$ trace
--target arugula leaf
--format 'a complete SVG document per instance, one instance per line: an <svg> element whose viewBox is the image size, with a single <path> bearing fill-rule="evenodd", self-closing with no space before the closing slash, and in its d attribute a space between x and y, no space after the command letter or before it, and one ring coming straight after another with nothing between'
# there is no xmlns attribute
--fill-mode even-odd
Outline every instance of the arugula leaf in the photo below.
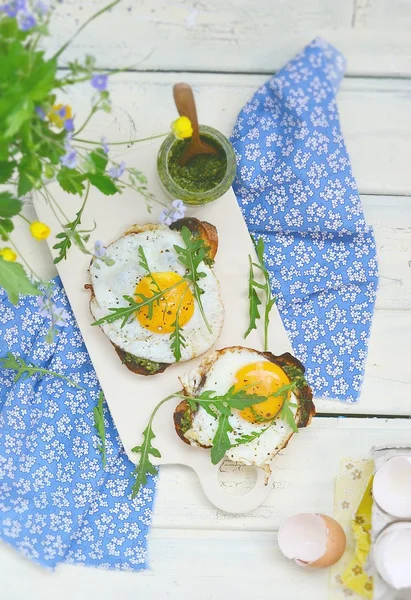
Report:
<svg viewBox="0 0 411 600"><path fill-rule="evenodd" d="M132 448L132 452L139 453L140 457L139 461L132 474L137 477L132 487L132 498L136 497L141 486L147 482L147 474L157 475L157 468L152 464L150 455L156 458L161 458L161 454L157 448L153 447L152 442L155 437L152 427L153 420L160 407L166 402L176 396L182 396L182 394L176 394L171 394L159 402L154 409L151 415L147 426L143 433L143 443L139 446Z"/></svg>
<svg viewBox="0 0 411 600"><path fill-rule="evenodd" d="M221 414L219 418L217 430L213 439L213 445L211 449L211 462L215 465L220 462L231 445L228 433L233 431L228 419L229 419L229 415Z"/></svg>
<svg viewBox="0 0 411 600"><path fill-rule="evenodd" d="M61 188L65 191L72 194L82 194L85 188L83 182L87 177L87 175L75 169L70 169L63 166L57 174L57 180L59 183Z"/></svg>
<svg viewBox="0 0 411 600"><path fill-rule="evenodd" d="M193 237L189 229L184 225L181 230L181 234L186 247L186 249L174 244L174 246L180 262L185 266L187 271L185 276L191 283L193 287L193 292L201 313L204 322L209 332L212 333L212 330L207 320L200 296L204 293L197 281L207 275L203 272L199 271L199 266L206 259L207 251L204 242L201 238L197 238Z"/></svg>
<svg viewBox="0 0 411 600"><path fill-rule="evenodd" d="M257 327L256 322L260 317L258 306L261 305L261 301L256 290L258 289L263 291L265 296L264 319L264 351L268 351L268 330L270 317L270 313L276 301L275 297L272 296L270 279L268 271L265 266L264 261L264 242L262 238L259 238L257 243L254 242L256 253L258 258L259 264L253 262L249 254L250 267L249 278L249 309L250 319L249 326L244 335L245 339L251 331ZM264 278L264 285L255 280L253 267L259 269Z"/></svg>
<svg viewBox="0 0 411 600"><path fill-rule="evenodd" d="M61 379L73 386L79 389L84 389L74 381L59 373L47 369L41 368L31 364L27 364L25 360L20 356L16 356L9 351L5 357L0 358L0 364L3 369L10 369L16 371L14 382L16 382L21 379L26 379L35 374L48 375Z"/></svg>
<svg viewBox="0 0 411 600"><path fill-rule="evenodd" d="M101 174L89 174L88 178L91 184L101 191L104 195L111 195L116 194L119 190L114 183L111 178L105 175Z"/></svg>
<svg viewBox="0 0 411 600"><path fill-rule="evenodd" d="M106 435L104 419L104 412L103 405L104 395L102 391L100 391L99 397L97 405L93 409L94 421L94 425L98 435L101 440L97 450L101 453L103 469L105 469L106 465Z"/></svg>
<svg viewBox="0 0 411 600"><path fill-rule="evenodd" d="M247 338L251 331L257 328L256 322L260 317L258 306L261 305L261 301L257 293L255 288L257 283L254 279L254 275L252 259L251 255L249 255L250 270L249 271L249 289L248 293L249 303L249 313L250 319L249 326L247 330L244 335L244 338Z"/></svg>
<svg viewBox="0 0 411 600"><path fill-rule="evenodd" d="M19 298L19 294L26 295L37 295L41 294L40 290L30 281L21 264L13 262L9 262L0 257L0 286L4 288L11 303L17 305Z"/></svg>
<svg viewBox="0 0 411 600"><path fill-rule="evenodd" d="M292 404L287 400L286 399L280 411L279 415L290 427L294 433L298 433L298 428L295 420L294 415L291 409Z"/></svg>
<svg viewBox="0 0 411 600"><path fill-rule="evenodd" d="M270 425L258 431L253 432L250 434L244 434L239 438L236 439L234 444L231 444L231 448L241 445L249 443L253 441L259 437L266 431L271 427L271 423Z"/></svg>
<svg viewBox="0 0 411 600"><path fill-rule="evenodd" d="M17 164L15 161L0 161L0 183L4 183L7 182L12 175Z"/></svg>
<svg viewBox="0 0 411 600"><path fill-rule="evenodd" d="M154 286L157 290L158 292L162 292L162 291L155 278L154 277L148 264L147 258L144 251L143 247L140 245L138 248L139 262L140 266L147 272L151 279Z"/></svg>
<svg viewBox="0 0 411 600"><path fill-rule="evenodd" d="M146 306L150 309L153 305L154 302L158 302L162 296L182 283L181 280L157 293L154 293L150 298L140 293L135 296L141 299L137 301L130 296L124 294L123 298L129 303L127 307L109 308L111 313L92 323L93 326L105 323L111 323L119 319L123 320L121 327L124 327L130 317L135 312L137 312Z"/></svg>
<svg viewBox="0 0 411 600"><path fill-rule="evenodd" d="M181 306L181 299L180 302L180 306L176 313L176 318L173 324L172 323L173 330L170 336L171 348L177 363L181 360L181 349L186 347L186 340L183 334L179 321Z"/></svg>

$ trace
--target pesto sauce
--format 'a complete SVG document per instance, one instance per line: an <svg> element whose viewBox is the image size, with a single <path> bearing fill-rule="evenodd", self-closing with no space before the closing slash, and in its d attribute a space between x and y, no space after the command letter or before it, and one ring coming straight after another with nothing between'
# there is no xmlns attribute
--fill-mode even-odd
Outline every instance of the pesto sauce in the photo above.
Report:
<svg viewBox="0 0 411 600"><path fill-rule="evenodd" d="M167 165L169 173L175 183L185 190L193 192L204 192L214 188L223 180L227 170L227 159L224 149L214 139L206 135L202 135L201 139L217 148L219 152L215 155L198 155L194 157L184 166L179 165L179 160L190 140L179 140L174 143L169 153Z"/></svg>
<svg viewBox="0 0 411 600"><path fill-rule="evenodd" d="M126 353L122 361L133 365L137 367L141 367L145 369L152 374L156 373L162 365L157 362L149 360L150 359L139 358L130 353Z"/></svg>

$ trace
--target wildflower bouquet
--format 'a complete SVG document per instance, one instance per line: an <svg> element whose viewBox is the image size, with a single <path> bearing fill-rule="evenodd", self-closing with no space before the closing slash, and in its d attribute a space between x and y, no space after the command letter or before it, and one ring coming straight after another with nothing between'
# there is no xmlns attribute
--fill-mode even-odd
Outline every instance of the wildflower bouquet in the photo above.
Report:
<svg viewBox="0 0 411 600"><path fill-rule="evenodd" d="M111 108L108 82L110 73L96 70L94 57L86 56L84 62L74 61L64 71L58 72L58 59L78 33L94 19L117 5L121 0L113 1L85 22L73 36L51 57L47 57L41 47L42 37L48 35L51 20L58 4L47 5L41 0L12 0L0 7L0 239L0 284L6 291L11 302L17 303L19 294L39 295L40 311L51 316L53 325L64 322L64 315L59 313L52 304L50 285L41 280L19 251L13 239L14 219L19 218L27 220L22 213L24 202L31 195L39 195L51 208L62 229L57 235L55 264L65 259L71 246L75 245L83 252L105 261L103 244L98 242L93 249L88 248L90 233L82 227L82 216L91 187L96 188L105 195L117 194L127 187L141 195L149 204L154 199L148 190L146 177L138 170L110 157L110 143L104 137L98 142L83 138L82 133L92 117L99 111L109 112ZM61 101L61 96L69 94L71 86L88 80L94 91L90 113L82 124L76 123L72 108ZM81 196L83 200L81 207L74 217L67 217L49 188L52 181L57 183L64 192ZM27 222L28 232L38 240L46 240L51 230L44 222ZM164 212L164 218L170 218L171 207ZM127 140L128 144L143 140Z"/></svg>

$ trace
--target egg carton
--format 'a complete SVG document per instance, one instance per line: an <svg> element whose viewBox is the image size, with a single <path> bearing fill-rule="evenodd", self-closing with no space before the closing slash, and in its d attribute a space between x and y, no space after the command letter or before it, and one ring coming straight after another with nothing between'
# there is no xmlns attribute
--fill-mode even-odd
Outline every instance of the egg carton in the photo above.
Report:
<svg viewBox="0 0 411 600"><path fill-rule="evenodd" d="M411 600L411 589L402 591L399 591L393 588L380 577L376 570L373 555L373 550L374 544L379 534L389 525L396 522L403 521L411 522L411 520L397 518L390 515L381 509L375 501L372 510L371 549L367 569L368 573L374 577L374 600ZM411 446L397 445L395 446L376 446L371 449L371 455L374 461L376 471L386 462L392 458L399 456L407 456L411 458Z"/></svg>

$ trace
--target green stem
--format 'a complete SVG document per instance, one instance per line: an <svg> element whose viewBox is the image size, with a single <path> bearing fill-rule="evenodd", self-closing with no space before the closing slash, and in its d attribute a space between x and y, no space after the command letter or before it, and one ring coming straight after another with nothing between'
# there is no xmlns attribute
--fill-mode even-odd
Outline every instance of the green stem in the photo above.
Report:
<svg viewBox="0 0 411 600"><path fill-rule="evenodd" d="M24 263L31 274L37 281L41 282L42 280L38 275L32 268L26 260L23 255L20 251L17 246L13 241L9 235L9 240L8 240L15 250L20 257L23 262Z"/></svg>
<svg viewBox="0 0 411 600"><path fill-rule="evenodd" d="M69 39L54 55L52 59L58 58L78 35L87 27L87 25L107 11L109 10L121 2L123 0L116 0L112 2L104 7L99 11L93 15L82 24L79 28Z"/></svg>
<svg viewBox="0 0 411 600"><path fill-rule="evenodd" d="M30 225L31 223L31 221L25 217L22 213L19 213L18 216L24 220L24 221Z"/></svg>
<svg viewBox="0 0 411 600"><path fill-rule="evenodd" d="M78 131L76 131L74 135L78 135L87 125L96 112L97 112L100 100L92 107L92 109L89 115L83 124ZM73 139L75 139L74 136Z"/></svg>
<svg viewBox="0 0 411 600"><path fill-rule="evenodd" d="M107 145L112 146L119 145L123 145L137 143L152 140L159 138L164 137L168 135L168 133L163 133L165 134L161 134L144 138L121 142L107 142ZM95 145L101 145L101 142L97 142L83 139L75 138L77 137L73 136L73 140L78 142L90 144ZM79 134L77 132L75 135Z"/></svg>

